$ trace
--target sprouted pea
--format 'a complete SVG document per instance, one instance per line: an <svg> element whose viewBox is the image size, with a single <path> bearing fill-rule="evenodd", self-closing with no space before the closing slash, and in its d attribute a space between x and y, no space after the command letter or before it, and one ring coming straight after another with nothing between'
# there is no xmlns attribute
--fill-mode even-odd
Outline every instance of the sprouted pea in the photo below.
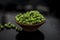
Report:
<svg viewBox="0 0 60 40"><path fill-rule="evenodd" d="M0 28L4 28L5 27L1 24L0 23Z"/></svg>
<svg viewBox="0 0 60 40"><path fill-rule="evenodd" d="M10 28L15 29L16 26L13 24L11 24L12 27Z"/></svg>
<svg viewBox="0 0 60 40"><path fill-rule="evenodd" d="M1 23L0 25L0 30L1 32L4 28L4 27Z"/></svg>
<svg viewBox="0 0 60 40"><path fill-rule="evenodd" d="M15 30L19 32L20 31L22 31L22 29L17 27L15 27Z"/></svg>
<svg viewBox="0 0 60 40"><path fill-rule="evenodd" d="M15 25L10 22L9 22L5 24L4 25L0 24L0 33L4 28L9 29L14 29L19 32L20 31L22 31L22 28L16 27L16 25Z"/></svg>
<svg viewBox="0 0 60 40"><path fill-rule="evenodd" d="M9 29L11 28L11 23L9 22L10 23L6 23L5 26L8 30Z"/></svg>

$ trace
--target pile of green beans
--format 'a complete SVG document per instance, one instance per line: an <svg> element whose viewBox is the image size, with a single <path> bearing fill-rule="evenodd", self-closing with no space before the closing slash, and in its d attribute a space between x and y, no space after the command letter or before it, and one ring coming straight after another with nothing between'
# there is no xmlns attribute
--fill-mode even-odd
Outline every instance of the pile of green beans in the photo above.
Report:
<svg viewBox="0 0 60 40"><path fill-rule="evenodd" d="M18 27L17 27L13 24L9 22L5 24L4 25L0 24L0 30L1 32L4 28L9 29L15 29L17 31L22 31L22 29Z"/></svg>
<svg viewBox="0 0 60 40"><path fill-rule="evenodd" d="M45 20L46 20L42 14L38 11L26 11L28 12L21 14L23 13L19 13L18 16L17 14L15 18L17 22L25 24L35 24L43 22Z"/></svg>

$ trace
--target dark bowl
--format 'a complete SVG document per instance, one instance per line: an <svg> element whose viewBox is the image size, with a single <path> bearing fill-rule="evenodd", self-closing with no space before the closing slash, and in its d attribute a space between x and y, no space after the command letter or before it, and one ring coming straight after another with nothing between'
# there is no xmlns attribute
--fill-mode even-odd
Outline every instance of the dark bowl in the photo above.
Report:
<svg viewBox="0 0 60 40"><path fill-rule="evenodd" d="M23 29L24 30L30 32L35 31L40 27L42 27L40 26L46 22L47 21L43 21L40 23L30 25L32 24L23 24L16 21L16 23L22 27Z"/></svg>

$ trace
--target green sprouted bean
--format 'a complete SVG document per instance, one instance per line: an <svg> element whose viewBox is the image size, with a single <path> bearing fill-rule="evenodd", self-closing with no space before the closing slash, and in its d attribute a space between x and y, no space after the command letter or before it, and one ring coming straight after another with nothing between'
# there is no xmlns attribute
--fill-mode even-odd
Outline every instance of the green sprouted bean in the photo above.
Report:
<svg viewBox="0 0 60 40"><path fill-rule="evenodd" d="M1 23L0 25L0 29L4 29L4 27Z"/></svg>
<svg viewBox="0 0 60 40"><path fill-rule="evenodd" d="M22 28L15 27L15 30L19 32L20 31L22 31Z"/></svg>
<svg viewBox="0 0 60 40"><path fill-rule="evenodd" d="M4 28L5 27L1 24L0 23L0 28Z"/></svg>
<svg viewBox="0 0 60 40"><path fill-rule="evenodd" d="M20 31L22 31L22 28L16 27L16 25L15 25L10 22L9 22L5 24L4 25L0 24L0 33L4 28L9 29L13 29L19 32Z"/></svg>
<svg viewBox="0 0 60 40"><path fill-rule="evenodd" d="M11 24L13 30L14 29L15 29L16 26L13 24Z"/></svg>
<svg viewBox="0 0 60 40"><path fill-rule="evenodd" d="M1 32L4 28L4 27L1 23L0 25L0 30Z"/></svg>

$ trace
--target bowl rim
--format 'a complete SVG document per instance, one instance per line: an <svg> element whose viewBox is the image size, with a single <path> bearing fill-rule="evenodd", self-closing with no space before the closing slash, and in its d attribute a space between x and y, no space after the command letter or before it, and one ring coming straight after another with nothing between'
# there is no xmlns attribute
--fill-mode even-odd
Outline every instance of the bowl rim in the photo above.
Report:
<svg viewBox="0 0 60 40"><path fill-rule="evenodd" d="M17 21L15 22L18 23L20 25L31 25L29 26L36 25L40 25L45 23L47 21L45 20L40 23L34 24L24 24Z"/></svg>

